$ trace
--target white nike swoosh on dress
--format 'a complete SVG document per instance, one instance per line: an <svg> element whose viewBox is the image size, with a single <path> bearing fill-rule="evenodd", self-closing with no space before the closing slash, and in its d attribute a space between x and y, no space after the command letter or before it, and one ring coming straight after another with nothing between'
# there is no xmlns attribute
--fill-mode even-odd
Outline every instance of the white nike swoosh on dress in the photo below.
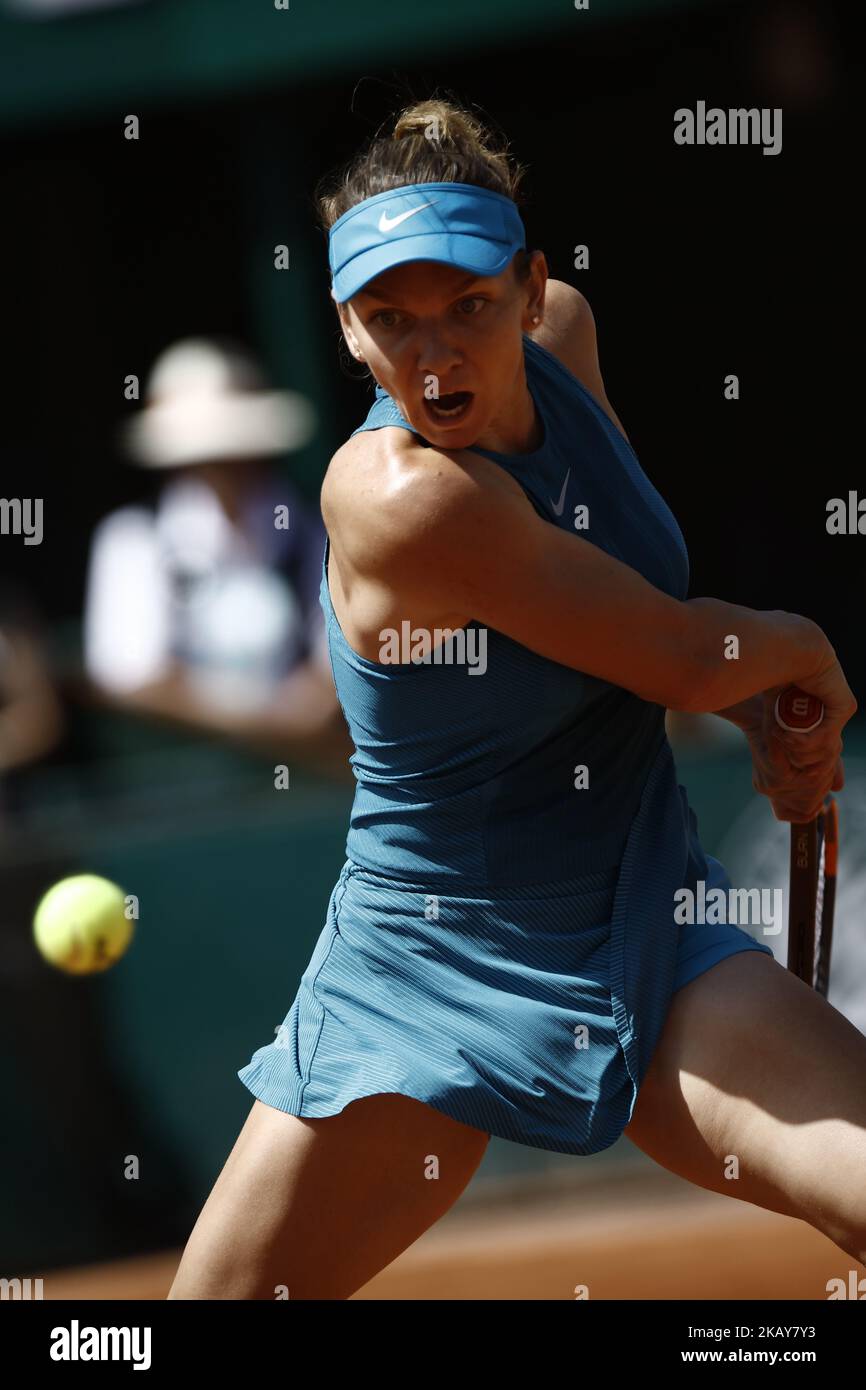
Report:
<svg viewBox="0 0 866 1390"><path fill-rule="evenodd" d="M556 515L558 516L562 514L564 507L564 502L566 490L570 473L570 467L563 484L558 503L553 502L553 499L549 499Z"/></svg>
<svg viewBox="0 0 866 1390"><path fill-rule="evenodd" d="M422 204L403 212L392 219L387 217L387 214L383 211L380 217L378 225L379 230L384 233L391 230L426 207L432 206L434 202L439 200L432 200L432 201Z"/></svg>

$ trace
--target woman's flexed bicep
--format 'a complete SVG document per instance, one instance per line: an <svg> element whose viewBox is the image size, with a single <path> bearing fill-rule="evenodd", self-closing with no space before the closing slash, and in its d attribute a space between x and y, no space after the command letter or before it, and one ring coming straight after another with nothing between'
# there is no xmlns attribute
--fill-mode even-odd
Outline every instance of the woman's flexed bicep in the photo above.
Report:
<svg viewBox="0 0 866 1390"><path fill-rule="evenodd" d="M692 708L699 680L688 606L652 586L637 572L583 538L552 525L536 513L526 496L508 481L498 486L496 466L477 459L468 468L464 458L426 449L423 466L392 501L378 508L376 542L367 548L373 578L404 598L409 612L413 603L467 616L500 631L547 658L627 688L643 698L674 708Z"/></svg>

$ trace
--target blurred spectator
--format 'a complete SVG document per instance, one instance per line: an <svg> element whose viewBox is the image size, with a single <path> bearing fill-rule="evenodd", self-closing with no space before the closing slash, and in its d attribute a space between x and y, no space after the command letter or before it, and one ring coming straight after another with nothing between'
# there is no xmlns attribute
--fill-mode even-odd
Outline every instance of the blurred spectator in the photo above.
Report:
<svg viewBox="0 0 866 1390"><path fill-rule="evenodd" d="M152 507L127 506L106 517L96 529L91 545L84 619L84 652L87 675L103 699L131 711L170 719L191 728L253 741L331 770L347 765L351 747L334 688L319 597L325 531L320 516L273 467L269 459L306 445L315 428L313 407L298 393L267 391L255 361L238 347L218 340L188 339L170 346L156 361L146 388L147 403L126 431L126 447L139 466L172 471Z"/></svg>
<svg viewBox="0 0 866 1390"><path fill-rule="evenodd" d="M54 750L60 739L64 724L61 706L51 679L34 615L27 606L8 592L0 593L0 822L14 804L16 790L22 773Z"/></svg>
<svg viewBox="0 0 866 1390"><path fill-rule="evenodd" d="M181 1240L194 1197L184 1163L143 1098L132 1090L112 1041L101 977L69 977L47 964L37 952L30 927L41 894L62 878L81 871L82 865L57 845L28 836L8 854L0 836L0 1049L9 1062L3 1074L0 1095L9 1124L3 1126L0 1153L4 1173L15 1180L14 1198L4 1214L3 1237L23 1240L40 1262L42 1241L58 1261L89 1259L93 1250L119 1257L172 1246ZM148 1180L130 1183L124 1176L123 1155L136 1153Z"/></svg>
<svg viewBox="0 0 866 1390"><path fill-rule="evenodd" d="M163 1246L179 1240L185 1227L178 1205L189 1200L187 1179L148 1116L146 1121L135 1108L114 1070L94 981L71 981L41 959L32 940L31 925L36 902L51 884L81 868L52 835L42 838L27 825L30 806L38 798L40 773L63 753L70 729L53 683L37 612L24 594L0 585L0 1054L16 1063L6 1068L3 1106L21 1096L50 1097L50 1104L36 1104L3 1129L3 1171L17 1174L15 1213L7 1213L4 1235L20 1221L22 1234L38 1227L39 1211L49 1210L56 1224L72 1205L89 1241L120 1254ZM164 1175L146 1186L124 1182L121 1164L113 1159L130 1150L147 1157L150 1172ZM63 1250L66 1231L56 1236Z"/></svg>

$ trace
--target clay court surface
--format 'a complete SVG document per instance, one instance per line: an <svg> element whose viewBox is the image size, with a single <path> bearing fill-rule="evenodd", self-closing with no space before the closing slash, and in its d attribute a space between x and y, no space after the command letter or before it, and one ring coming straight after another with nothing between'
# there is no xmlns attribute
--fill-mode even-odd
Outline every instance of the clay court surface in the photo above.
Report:
<svg viewBox="0 0 866 1390"><path fill-rule="evenodd" d="M806 1224L726 1197L704 1192L660 1170L622 1176L588 1185L566 1199L560 1191L540 1201L535 1187L531 1197L518 1187L488 1183L483 1196L459 1206L354 1297L369 1300L574 1300L579 1286L587 1286L589 1299L826 1300L828 1279L866 1276L866 1269ZM180 1258L179 1249L136 1259L47 1274L44 1287L45 1299L164 1299Z"/></svg>

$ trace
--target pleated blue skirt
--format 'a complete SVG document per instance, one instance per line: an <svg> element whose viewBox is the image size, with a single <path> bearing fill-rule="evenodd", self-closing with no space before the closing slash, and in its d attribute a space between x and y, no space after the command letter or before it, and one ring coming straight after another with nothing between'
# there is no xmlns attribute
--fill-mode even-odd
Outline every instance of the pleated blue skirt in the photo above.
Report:
<svg viewBox="0 0 866 1390"><path fill-rule="evenodd" d="M385 1091L409 1095L470 1126L514 1142L567 1154L587 1155L611 1147L629 1122L674 992L727 956L746 950L772 951L733 923L676 925L673 892L684 883L682 788L676 788L670 754L663 749L648 781L621 865L567 881L496 892L461 884L459 893L382 876L346 859L329 900L325 923L283 1025L237 1074L252 1094L263 1102L299 1117L320 1118L338 1113L355 1099ZM707 855L708 888L731 886L722 864Z"/></svg>

